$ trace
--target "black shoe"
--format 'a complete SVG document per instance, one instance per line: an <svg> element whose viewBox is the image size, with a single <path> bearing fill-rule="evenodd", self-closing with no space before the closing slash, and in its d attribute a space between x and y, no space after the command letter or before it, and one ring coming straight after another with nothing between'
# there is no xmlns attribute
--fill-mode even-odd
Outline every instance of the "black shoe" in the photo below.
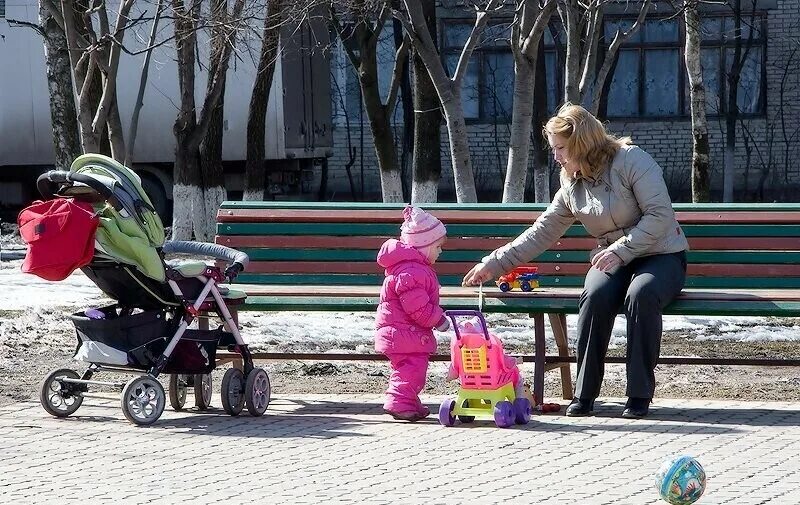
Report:
<svg viewBox="0 0 800 505"><path fill-rule="evenodd" d="M650 398L640 398L630 397L627 402L624 410L622 414L622 418L637 419L643 418L648 415L649 407L651 400Z"/></svg>
<svg viewBox="0 0 800 505"><path fill-rule="evenodd" d="M588 416L593 410L594 399L584 399L574 398L571 403L566 410L566 415L571 417L575 417Z"/></svg>

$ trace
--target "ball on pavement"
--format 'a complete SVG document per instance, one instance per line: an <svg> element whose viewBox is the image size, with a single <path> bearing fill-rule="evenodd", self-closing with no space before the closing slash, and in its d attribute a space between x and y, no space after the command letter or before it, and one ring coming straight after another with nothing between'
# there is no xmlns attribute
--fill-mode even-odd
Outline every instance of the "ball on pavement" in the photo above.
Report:
<svg viewBox="0 0 800 505"><path fill-rule="evenodd" d="M661 498L673 505L689 505L698 500L705 490L706 482L705 471L697 460L691 456L683 455L665 460L656 473L655 484Z"/></svg>

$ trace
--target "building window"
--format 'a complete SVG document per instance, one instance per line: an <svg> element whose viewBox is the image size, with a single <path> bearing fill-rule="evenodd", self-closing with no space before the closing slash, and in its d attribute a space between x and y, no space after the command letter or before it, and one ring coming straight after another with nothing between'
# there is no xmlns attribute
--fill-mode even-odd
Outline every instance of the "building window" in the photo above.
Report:
<svg viewBox="0 0 800 505"><path fill-rule="evenodd" d="M707 101L707 112L711 114L724 114L728 109L727 98L729 94L727 76L735 60L736 30L733 17L710 17L701 20L701 56ZM763 19L756 15L752 21L750 15L743 15L740 28L741 52L740 56L741 66L737 95L737 104L740 113L756 115L764 113L764 68L765 40L762 27ZM688 102L685 109L688 111Z"/></svg>
<svg viewBox="0 0 800 505"><path fill-rule="evenodd" d="M653 118L682 117L689 113L688 80L683 59L685 32L677 19L649 20L620 47L604 101L605 115L611 118L628 118L632 117ZM735 31L732 17L718 16L708 17L702 19L701 32L701 59L706 90L707 112L713 115L724 113L726 109L727 85L727 74L734 60ZM764 112L763 90L764 42L761 16L755 16L753 23L748 15L742 15L742 67L737 99L740 113L756 115ZM603 37L605 48L609 45L618 29L627 30L632 26L634 19L610 19L605 23ZM747 41L753 24L752 39Z"/></svg>
<svg viewBox="0 0 800 505"><path fill-rule="evenodd" d="M465 119L477 122L510 122L512 114L514 79L514 60L508 44L510 36L510 25L507 21L487 26L478 45L470 57L462 84L462 102ZM473 21L449 20L442 24L441 44L443 61L448 74L452 76L465 43L473 29Z"/></svg>

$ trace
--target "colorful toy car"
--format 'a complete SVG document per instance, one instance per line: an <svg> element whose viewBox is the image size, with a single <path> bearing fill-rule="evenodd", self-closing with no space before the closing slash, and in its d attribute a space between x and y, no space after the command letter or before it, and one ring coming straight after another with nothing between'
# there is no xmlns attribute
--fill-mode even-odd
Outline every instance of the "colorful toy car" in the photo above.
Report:
<svg viewBox="0 0 800 505"><path fill-rule="evenodd" d="M539 282L540 276L538 273L538 267L530 267L526 266L516 268L510 272L500 277L496 282L497 285L501 291L506 292L518 288L525 292L529 292L539 287Z"/></svg>

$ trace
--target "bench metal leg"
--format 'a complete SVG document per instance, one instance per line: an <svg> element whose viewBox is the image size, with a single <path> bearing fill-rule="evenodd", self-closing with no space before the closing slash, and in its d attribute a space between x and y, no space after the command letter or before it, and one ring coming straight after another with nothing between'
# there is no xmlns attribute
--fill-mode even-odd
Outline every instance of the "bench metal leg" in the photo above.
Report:
<svg viewBox="0 0 800 505"><path fill-rule="evenodd" d="M542 405L543 401L545 362L545 339L544 314L541 313L531 314L534 319L534 354L535 358L534 363L534 380L533 395L536 406Z"/></svg>
<svg viewBox="0 0 800 505"><path fill-rule="evenodd" d="M567 333L566 314L548 314L559 356L564 357L569 357L569 351ZM562 390L562 397L567 400L573 399L573 390L571 376L570 363L566 362L558 365L560 369Z"/></svg>

